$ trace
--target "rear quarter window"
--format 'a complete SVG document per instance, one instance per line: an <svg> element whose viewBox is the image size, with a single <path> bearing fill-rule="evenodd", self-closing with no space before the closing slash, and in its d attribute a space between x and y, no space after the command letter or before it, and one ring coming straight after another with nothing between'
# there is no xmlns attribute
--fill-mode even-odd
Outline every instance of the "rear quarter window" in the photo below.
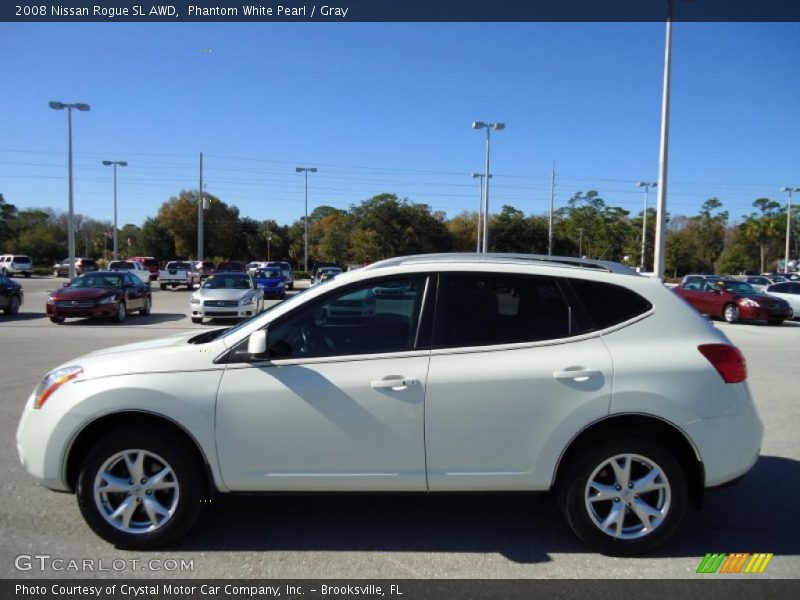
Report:
<svg viewBox="0 0 800 600"><path fill-rule="evenodd" d="M608 283L576 279L570 279L569 283L589 317L594 324L596 329L604 329L622 323L645 313L652 308L652 304L640 295L624 287Z"/></svg>

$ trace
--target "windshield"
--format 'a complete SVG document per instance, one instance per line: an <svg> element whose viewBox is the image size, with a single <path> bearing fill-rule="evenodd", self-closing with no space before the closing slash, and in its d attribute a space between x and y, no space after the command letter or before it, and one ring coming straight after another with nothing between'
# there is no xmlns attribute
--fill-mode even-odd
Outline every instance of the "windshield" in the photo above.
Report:
<svg viewBox="0 0 800 600"><path fill-rule="evenodd" d="M725 282L721 285L723 285L725 290L731 293L744 295L753 294L759 294L759 292L748 283L742 282Z"/></svg>
<svg viewBox="0 0 800 600"><path fill-rule="evenodd" d="M187 262L171 262L167 264L167 269L184 270L191 270L191 265Z"/></svg>
<svg viewBox="0 0 800 600"><path fill-rule="evenodd" d="M224 339L236 333L248 325L254 320L262 317L279 306L281 307L292 306L299 303L307 292L314 290L314 287L309 287L284 300L276 303L263 310L262 312L252 316L241 322L235 326L225 331L223 335L221 335L219 339Z"/></svg>
<svg viewBox="0 0 800 600"><path fill-rule="evenodd" d="M259 269L255 274L257 278L262 279L278 278L282 277L281 271L278 269Z"/></svg>
<svg viewBox="0 0 800 600"><path fill-rule="evenodd" d="M238 276L236 275L223 275L225 274L209 277L202 286L205 289L249 289L251 286L249 277L245 275Z"/></svg>
<svg viewBox="0 0 800 600"><path fill-rule="evenodd" d="M121 287L121 277L112 275L102 275L89 274L79 276L72 280L69 287L74 288L105 288L109 289Z"/></svg>
<svg viewBox="0 0 800 600"><path fill-rule="evenodd" d="M112 261L109 266L110 270L123 269L134 269L136 268L134 263L122 261Z"/></svg>

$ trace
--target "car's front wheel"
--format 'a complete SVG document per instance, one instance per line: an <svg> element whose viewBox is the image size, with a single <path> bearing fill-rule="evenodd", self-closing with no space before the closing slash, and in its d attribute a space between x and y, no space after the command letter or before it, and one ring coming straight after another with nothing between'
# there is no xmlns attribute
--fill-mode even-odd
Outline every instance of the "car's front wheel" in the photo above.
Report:
<svg viewBox="0 0 800 600"><path fill-rule="evenodd" d="M18 313L20 305L19 299L16 295L12 295L9 300L7 306L4 310L6 314L12 315L16 315Z"/></svg>
<svg viewBox="0 0 800 600"><path fill-rule="evenodd" d="M152 307L152 303L151 299L148 295L145 300L145 302L144 306L140 311L140 315L142 316L146 316L150 315Z"/></svg>
<svg viewBox="0 0 800 600"><path fill-rule="evenodd" d="M114 315L113 320L118 323L121 323L125 321L127 314L127 307L125 301L120 301L118 305L116 314Z"/></svg>
<svg viewBox="0 0 800 600"><path fill-rule="evenodd" d="M735 323L739 321L740 317L740 312L737 306L733 303L729 303L724 307L723 314L724 320L729 323Z"/></svg>
<svg viewBox="0 0 800 600"><path fill-rule="evenodd" d="M77 497L80 510L90 527L102 538L120 548L133 549L151 548L172 542L186 533L200 515L205 488L200 482L205 481L202 468L185 447L170 441L171 436L157 431L145 431L137 427L128 427L111 432L97 443L84 461L78 478Z"/></svg>
<svg viewBox="0 0 800 600"><path fill-rule="evenodd" d="M604 554L623 556L637 555L651 550L666 541L679 526L685 514L688 502L688 491L684 469L669 449L657 441L643 438L628 438L588 447L577 455L560 479L559 498L561 507L570 526L580 539Z"/></svg>

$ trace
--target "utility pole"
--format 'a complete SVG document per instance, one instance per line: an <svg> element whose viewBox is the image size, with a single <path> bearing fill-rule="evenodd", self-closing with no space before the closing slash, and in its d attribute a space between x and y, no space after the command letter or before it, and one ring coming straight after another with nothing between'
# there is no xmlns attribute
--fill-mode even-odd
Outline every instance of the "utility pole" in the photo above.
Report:
<svg viewBox="0 0 800 600"><path fill-rule="evenodd" d="M578 228L579 238L579 257L582 261L583 256L582 247L582 238L584 230L584 228Z"/></svg>
<svg viewBox="0 0 800 600"><path fill-rule="evenodd" d="M669 120L671 66L672 22L672 0L668 0L668 13L666 23L666 36L662 98L661 135L659 157L659 167L658 190L654 260L654 270L655 276L663 281L665 273L665 251L667 199L668 155Z"/></svg>
<svg viewBox="0 0 800 600"><path fill-rule="evenodd" d="M556 174L555 167L555 162L554 160L551 175L550 201L549 212L548 246L548 256L552 256L553 246L554 209L555 178Z"/></svg>
<svg viewBox="0 0 800 600"><path fill-rule="evenodd" d="M198 261L203 261L203 247L204 243L203 232L203 211L204 207L203 172L203 154L202 151L199 155L199 178L198 201L198 213L197 258Z"/></svg>

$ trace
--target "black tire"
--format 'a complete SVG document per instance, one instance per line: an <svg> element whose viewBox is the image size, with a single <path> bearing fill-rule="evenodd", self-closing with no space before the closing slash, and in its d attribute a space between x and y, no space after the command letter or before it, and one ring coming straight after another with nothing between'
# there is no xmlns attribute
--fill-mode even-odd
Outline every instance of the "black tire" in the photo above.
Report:
<svg viewBox="0 0 800 600"><path fill-rule="evenodd" d="M193 324L194 323L197 324L201 324L203 320L202 318L192 317L191 319Z"/></svg>
<svg viewBox="0 0 800 600"><path fill-rule="evenodd" d="M190 449L175 443L173 434L167 430L124 427L109 433L98 441L83 461L78 477L76 494L80 510L87 523L97 535L119 548L132 550L152 548L173 542L181 537L190 529L202 512L203 505L202 500L207 496L207 486L202 464L198 464ZM171 515L163 519L153 531L124 531L108 522L95 499L95 482L99 471L109 459L126 450L144 451L161 459L171 468L177 492L177 500ZM152 461L150 465L144 464L145 474L153 475L158 466L158 462ZM124 502L123 494L108 494L109 502ZM130 520L147 518L141 505ZM131 494L140 494L144 500L143 490L139 489Z"/></svg>
<svg viewBox="0 0 800 600"><path fill-rule="evenodd" d="M293 282L289 284L288 283L288 288L289 290L293 290L294 289L294 285Z"/></svg>
<svg viewBox="0 0 800 600"><path fill-rule="evenodd" d="M152 306L152 302L150 296L145 297L145 306L138 312L142 316L146 316L150 315Z"/></svg>
<svg viewBox="0 0 800 600"><path fill-rule="evenodd" d="M4 312L9 315L15 315L19 312L20 302L18 296L13 295L9 298L8 305L5 307Z"/></svg>
<svg viewBox="0 0 800 600"><path fill-rule="evenodd" d="M784 320L782 319L770 319L769 321L768 319L768 324L774 326L779 326L783 324Z"/></svg>
<svg viewBox="0 0 800 600"><path fill-rule="evenodd" d="M725 321L732 324L738 322L740 318L740 313L738 307L732 303L728 303L723 308L723 312L722 316Z"/></svg>
<svg viewBox="0 0 800 600"><path fill-rule="evenodd" d="M121 323L125 321L127 316L127 306L125 301L120 301L118 306L117 313L111 318L117 323Z"/></svg>
<svg viewBox="0 0 800 600"><path fill-rule="evenodd" d="M166 290L166 284L162 283L160 284L160 288L163 292L163 290Z"/></svg>
<svg viewBox="0 0 800 600"><path fill-rule="evenodd" d="M29 272L25 272L24 275L25 278L27 279L31 277L31 273Z"/></svg>
<svg viewBox="0 0 800 600"><path fill-rule="evenodd" d="M665 542L679 527L685 515L688 503L688 490L685 471L671 450L655 439L629 437L616 440L601 441L581 449L560 475L557 492L560 508L573 531L583 542L604 554L616 556L632 556L648 552ZM636 535L636 530L642 524L630 507L630 502L639 502L639 496L631 497L627 503L625 494L629 497L635 490L620 490L620 498L591 503L593 514L589 511L587 497L589 478L605 463L614 457L626 454L638 456L659 467L665 478L669 492L655 491L643 493L641 498L652 507L658 504L659 499L663 500L663 517L649 533L639 533L640 537L625 539L606 533L594 522L611 513L616 503L624 511L622 526L630 528L626 535ZM613 471L609 468L598 470L597 479ZM641 469L643 464L636 462L633 467ZM632 471L632 480L637 479L637 475Z"/></svg>
<svg viewBox="0 0 800 600"><path fill-rule="evenodd" d="M60 315L55 315L57 316L50 316L50 320L54 323L59 324L63 323L65 319L66 318Z"/></svg>

